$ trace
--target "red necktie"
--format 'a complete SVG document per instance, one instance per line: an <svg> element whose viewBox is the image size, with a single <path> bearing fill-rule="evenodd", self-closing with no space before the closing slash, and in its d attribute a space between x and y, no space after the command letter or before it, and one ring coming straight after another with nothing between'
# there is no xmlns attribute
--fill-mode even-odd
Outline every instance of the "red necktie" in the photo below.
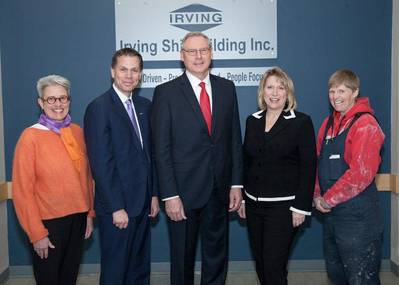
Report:
<svg viewBox="0 0 399 285"><path fill-rule="evenodd" d="M204 82L202 82L199 84L201 88L200 99L200 107L204 117L205 121L207 125L209 134L211 135L212 119L211 111L210 106L210 102L209 97L206 91Z"/></svg>

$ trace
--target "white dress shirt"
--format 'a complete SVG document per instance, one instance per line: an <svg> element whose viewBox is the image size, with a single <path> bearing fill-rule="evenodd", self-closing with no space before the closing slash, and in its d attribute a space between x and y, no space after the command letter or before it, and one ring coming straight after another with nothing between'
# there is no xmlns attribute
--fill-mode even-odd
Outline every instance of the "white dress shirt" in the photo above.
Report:
<svg viewBox="0 0 399 285"><path fill-rule="evenodd" d="M199 84L202 82L204 82L206 91L209 97L210 102L211 114L212 112L212 105L213 107L212 100L212 90L211 86L209 72L207 75L204 79L205 80L201 80L192 74L190 72L186 71L186 74L191 85L193 89L199 104L200 104L200 99L201 89L202 89Z"/></svg>
<svg viewBox="0 0 399 285"><path fill-rule="evenodd" d="M132 98L132 93L129 94L129 96L127 96L124 94L113 84L113 88L117 94L123 105L127 113L128 113L127 108L126 101L130 99L131 99L132 107L134 116L137 123L139 134L139 138L141 145L142 146L143 146L143 142L142 137L141 130L139 122L135 108Z"/></svg>

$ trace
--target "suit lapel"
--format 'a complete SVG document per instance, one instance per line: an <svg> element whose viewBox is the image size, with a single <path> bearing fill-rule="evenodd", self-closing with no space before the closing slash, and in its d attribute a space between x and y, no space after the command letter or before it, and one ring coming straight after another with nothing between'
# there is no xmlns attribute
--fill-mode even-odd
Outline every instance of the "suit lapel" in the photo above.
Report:
<svg viewBox="0 0 399 285"><path fill-rule="evenodd" d="M212 136L214 136L217 130L218 125L219 121L219 112L220 112L223 105L222 102L223 97L222 94L223 90L220 89L218 83L217 85L217 80L214 76L210 75L210 79L212 91Z"/></svg>
<svg viewBox="0 0 399 285"><path fill-rule="evenodd" d="M253 136L254 136L258 139L255 141L261 142L263 143L265 128L265 111L264 111L259 114L255 113L258 116L251 115L253 116L258 119L256 120L252 130Z"/></svg>
<svg viewBox="0 0 399 285"><path fill-rule="evenodd" d="M140 128L141 135L143 140L143 147L149 161L150 161L149 147L149 143L147 139L149 136L148 132L149 126L147 126L149 123L146 119L147 114L145 114L146 110L143 108L144 106L138 102L137 97L133 94L132 98L136 113L138 119L138 123ZM139 140L137 140L139 144L140 149L142 149L141 144Z"/></svg>
<svg viewBox="0 0 399 285"><path fill-rule="evenodd" d="M180 85L183 92L185 98L188 102L192 109L195 115L199 121L202 127L208 132L207 126L201 110L200 106L193 89L185 73L182 73L184 74L180 77L181 81Z"/></svg>
<svg viewBox="0 0 399 285"><path fill-rule="evenodd" d="M115 113L116 114L122 119L124 123L128 126L131 136L133 136L133 141L136 148L141 149L141 144L136 134L129 116L123 104L113 88L111 88L112 90L111 95L113 100Z"/></svg>

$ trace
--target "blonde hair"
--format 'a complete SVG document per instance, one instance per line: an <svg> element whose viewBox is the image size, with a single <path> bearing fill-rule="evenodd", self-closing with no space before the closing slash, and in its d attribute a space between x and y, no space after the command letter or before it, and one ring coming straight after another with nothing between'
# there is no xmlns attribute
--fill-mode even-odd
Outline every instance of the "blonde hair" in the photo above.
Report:
<svg viewBox="0 0 399 285"><path fill-rule="evenodd" d="M294 94L294 85L292 80L287 73L283 71L280 67L272 67L265 72L262 77L260 84L259 84L257 100L258 102L258 107L263 110L267 109L266 103L264 99L264 90L267 79L271 76L277 77L281 82L287 92L287 99L286 106L284 111L289 111L295 109L297 105L296 100Z"/></svg>

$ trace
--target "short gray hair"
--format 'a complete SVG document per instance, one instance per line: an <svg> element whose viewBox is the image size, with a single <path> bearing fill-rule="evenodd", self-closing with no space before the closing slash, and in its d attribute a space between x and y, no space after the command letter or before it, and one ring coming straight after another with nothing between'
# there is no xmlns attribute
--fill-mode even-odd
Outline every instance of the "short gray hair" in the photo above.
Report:
<svg viewBox="0 0 399 285"><path fill-rule="evenodd" d="M67 92L68 96L70 95L70 90L71 84L69 80L59 75L49 75L39 79L37 82L37 86L36 86L38 94L42 98L44 89L49 86L59 85L63 87L64 87Z"/></svg>
<svg viewBox="0 0 399 285"><path fill-rule="evenodd" d="M212 47L211 44L209 37L204 34L205 33L199 32L190 32L186 34L182 40L182 49L184 49L184 43L185 43L187 39L194 37L202 37L207 40L208 44L208 45L210 48Z"/></svg>

